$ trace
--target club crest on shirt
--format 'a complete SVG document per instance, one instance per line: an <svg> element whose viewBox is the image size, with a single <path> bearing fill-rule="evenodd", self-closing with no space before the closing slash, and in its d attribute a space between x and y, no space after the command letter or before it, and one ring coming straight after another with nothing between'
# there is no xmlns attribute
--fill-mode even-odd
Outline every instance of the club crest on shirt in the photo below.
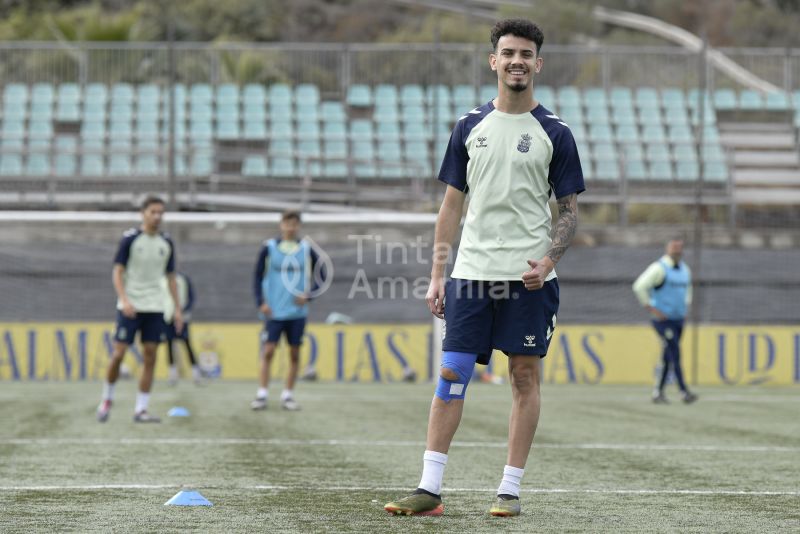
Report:
<svg viewBox="0 0 800 534"><path fill-rule="evenodd" d="M517 150L522 153L527 153L530 149L532 138L529 134L525 133L526 134L522 134L519 142L517 146Z"/></svg>

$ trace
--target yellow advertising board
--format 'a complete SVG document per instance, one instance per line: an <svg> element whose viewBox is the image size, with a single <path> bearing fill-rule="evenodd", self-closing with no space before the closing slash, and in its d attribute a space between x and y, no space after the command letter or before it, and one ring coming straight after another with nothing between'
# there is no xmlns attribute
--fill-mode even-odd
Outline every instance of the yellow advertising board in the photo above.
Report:
<svg viewBox="0 0 800 534"><path fill-rule="evenodd" d="M301 353L301 366L314 362L320 380L358 382L388 382L400 380L406 366L413 368L421 380L434 378L432 327L428 324L394 325L384 324L341 325L309 324ZM800 326L727 326L705 325L698 330L698 352L696 362L691 355L692 330L687 328L682 341L684 371L689 381L700 385L783 385L800 384ZM611 384L652 384L660 362L660 343L652 328L646 325L560 325L552 339L548 355L543 362L544 381L550 383ZM113 341L113 325L109 323L0 323L0 381L59 380L98 380L104 376ZM224 379L256 380L261 326L256 323L198 323L191 326L192 342L202 367ZM287 368L288 354L285 346L280 346L273 365L274 377L281 378ZM131 373L136 374L142 358L137 348L133 346L125 362ZM506 374L505 356L496 352L491 364L492 372L501 376ZM157 377L166 378L166 351L163 345L159 349Z"/></svg>

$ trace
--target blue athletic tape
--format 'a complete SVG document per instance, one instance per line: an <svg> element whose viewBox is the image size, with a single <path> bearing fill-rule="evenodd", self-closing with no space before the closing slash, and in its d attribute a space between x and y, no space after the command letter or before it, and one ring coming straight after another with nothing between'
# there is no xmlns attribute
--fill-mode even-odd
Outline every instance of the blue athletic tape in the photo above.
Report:
<svg viewBox="0 0 800 534"><path fill-rule="evenodd" d="M467 387L472 377L477 358L477 354L473 354L460 352L444 351L442 357L441 368L446 368L452 370L460 378L457 380L448 380L440 376L435 393L435 395L444 401L448 402L453 399L464 399Z"/></svg>

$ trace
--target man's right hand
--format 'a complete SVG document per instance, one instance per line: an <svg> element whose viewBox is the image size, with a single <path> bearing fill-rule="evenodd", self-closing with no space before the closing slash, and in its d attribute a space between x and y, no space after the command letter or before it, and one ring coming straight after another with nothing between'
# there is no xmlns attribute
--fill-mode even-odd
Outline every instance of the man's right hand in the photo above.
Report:
<svg viewBox="0 0 800 534"><path fill-rule="evenodd" d="M127 300L122 300L122 313L125 317L130 318L136 318L136 310L131 303Z"/></svg>
<svg viewBox="0 0 800 534"><path fill-rule="evenodd" d="M259 307L259 311L267 318L271 317L272 313L271 307L266 303L264 303Z"/></svg>
<svg viewBox="0 0 800 534"><path fill-rule="evenodd" d="M435 316L441 319L444 319L444 306L445 284L444 278L435 277L431 279L428 291L426 295L426 301L431 312Z"/></svg>
<svg viewBox="0 0 800 534"><path fill-rule="evenodd" d="M667 320L667 317L659 310L656 307L652 306L648 306L647 308L651 315L653 315L657 320L662 321L663 321Z"/></svg>

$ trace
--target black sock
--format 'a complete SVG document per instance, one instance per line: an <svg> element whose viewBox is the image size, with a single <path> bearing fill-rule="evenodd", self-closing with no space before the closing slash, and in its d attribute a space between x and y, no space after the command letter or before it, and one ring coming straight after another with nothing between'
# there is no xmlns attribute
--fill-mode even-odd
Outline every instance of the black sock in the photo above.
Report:
<svg viewBox="0 0 800 534"><path fill-rule="evenodd" d="M417 488L412 494L425 494L429 495L438 499L441 499L441 496L421 488Z"/></svg>
<svg viewBox="0 0 800 534"><path fill-rule="evenodd" d="M496 496L500 498L503 500L519 500L519 497L508 494L499 494Z"/></svg>

